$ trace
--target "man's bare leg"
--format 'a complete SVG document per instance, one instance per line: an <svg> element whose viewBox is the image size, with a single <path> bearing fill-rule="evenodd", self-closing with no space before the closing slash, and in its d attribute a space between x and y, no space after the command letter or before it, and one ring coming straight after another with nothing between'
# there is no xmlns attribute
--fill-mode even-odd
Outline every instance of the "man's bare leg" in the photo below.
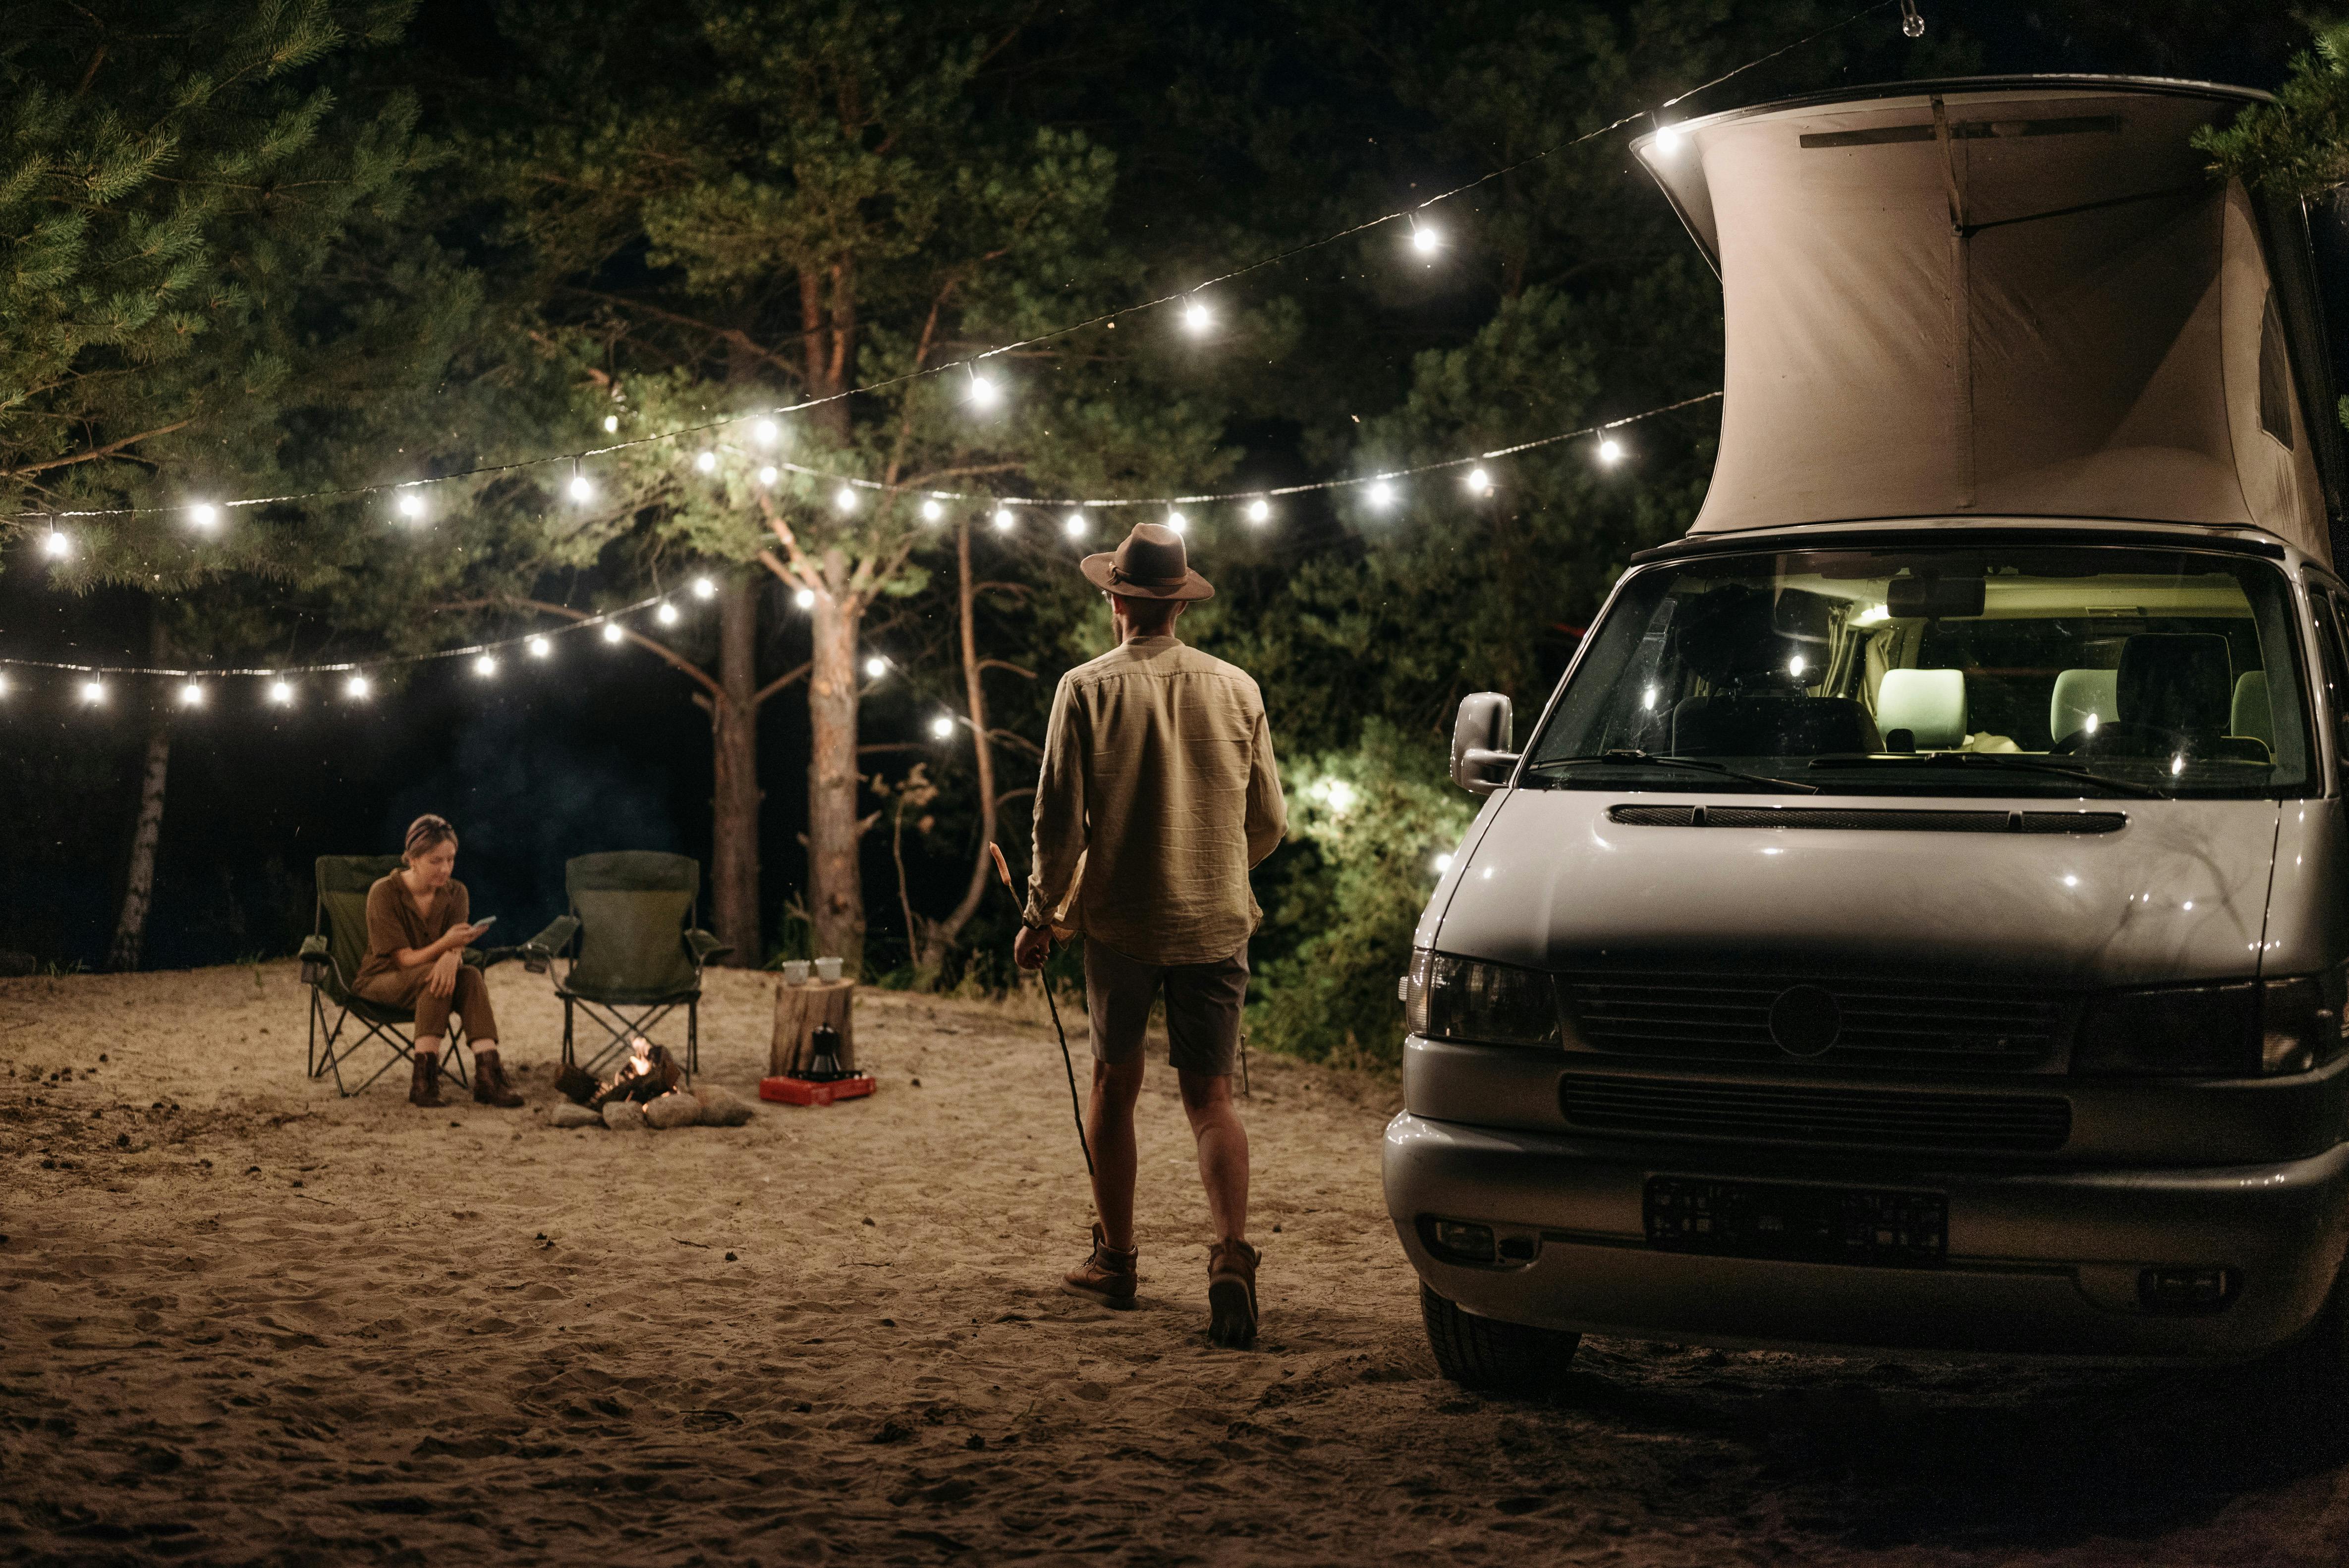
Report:
<svg viewBox="0 0 2349 1568"><path fill-rule="evenodd" d="M1093 1161L1092 1190L1105 1243L1121 1253L1134 1248L1133 1206L1138 1164L1134 1114L1144 1075L1145 1062L1139 1053L1129 1062L1112 1065L1095 1059L1087 1118L1087 1136Z"/></svg>
<svg viewBox="0 0 2349 1568"><path fill-rule="evenodd" d="M1216 1240L1245 1239L1250 1170L1248 1140L1232 1100L1230 1074L1208 1075L1182 1070L1178 1072L1181 1098L1196 1140L1199 1170ZM1128 1191L1130 1195L1132 1177L1129 1164Z"/></svg>

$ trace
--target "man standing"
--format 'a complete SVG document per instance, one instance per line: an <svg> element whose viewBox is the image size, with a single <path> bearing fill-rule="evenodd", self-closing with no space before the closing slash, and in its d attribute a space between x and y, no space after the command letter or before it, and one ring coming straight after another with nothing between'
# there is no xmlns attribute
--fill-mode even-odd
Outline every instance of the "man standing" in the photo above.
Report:
<svg viewBox="0 0 2349 1568"><path fill-rule="evenodd" d="M1054 699L1034 807L1034 871L1016 961L1032 970L1049 957L1054 931L1082 934L1094 1068L1087 1119L1097 1214L1091 1257L1064 1279L1068 1289L1121 1309L1134 1305L1138 1277L1133 1209L1137 1166L1134 1112L1144 1075L1143 1036L1154 999L1164 991L1170 1053L1195 1140L1215 1238L1208 1261L1211 1341L1243 1347L1256 1337L1257 1253L1245 1239L1249 1167L1247 1139L1230 1096L1247 973L1247 944L1260 918L1247 874L1282 839L1286 814L1259 688L1244 671L1185 645L1173 633L1184 608L1215 592L1188 564L1182 536L1159 524L1140 524L1114 552L1085 557L1080 569L1110 601L1119 646L1062 676Z"/></svg>

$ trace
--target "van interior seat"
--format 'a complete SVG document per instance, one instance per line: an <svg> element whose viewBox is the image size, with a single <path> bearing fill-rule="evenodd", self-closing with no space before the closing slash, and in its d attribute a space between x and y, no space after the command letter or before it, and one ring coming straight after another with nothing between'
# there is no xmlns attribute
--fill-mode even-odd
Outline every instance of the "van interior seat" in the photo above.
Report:
<svg viewBox="0 0 2349 1568"><path fill-rule="evenodd" d="M1964 676L1961 670L1898 668L1885 671L1877 695L1876 719L1878 729L1888 736L1899 728L1909 731L1918 750L1955 748L1963 745L1967 738L1968 708Z"/></svg>
<svg viewBox="0 0 2349 1568"><path fill-rule="evenodd" d="M2234 736L2256 738L2271 750L2274 744L2273 723L2266 670L2251 670L2238 676L2233 690L2229 733Z"/></svg>
<svg viewBox="0 0 2349 1568"><path fill-rule="evenodd" d="M2112 723L2118 718L2116 670L2074 668L2060 671L2054 682L2050 705L2050 736L2059 742L2087 728L2091 717L2100 725Z"/></svg>
<svg viewBox="0 0 2349 1568"><path fill-rule="evenodd" d="M2182 734L2217 736L2227 732L2233 686L2230 651L2224 635L2200 633L2150 633L2133 635L2124 642L2116 682L2117 716L2122 722Z"/></svg>

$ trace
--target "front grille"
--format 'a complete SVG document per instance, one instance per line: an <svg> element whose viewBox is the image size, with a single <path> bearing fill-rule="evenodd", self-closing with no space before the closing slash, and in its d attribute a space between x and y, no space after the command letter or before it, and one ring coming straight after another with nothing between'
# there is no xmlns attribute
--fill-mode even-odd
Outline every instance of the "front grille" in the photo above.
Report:
<svg viewBox="0 0 2349 1568"><path fill-rule="evenodd" d="M1793 986L1814 986L1833 995L1841 1020L1831 1047L1802 1054L1835 1065L2016 1070L2051 1064L2066 1032L2067 1002L2044 989L1959 981L1819 979L1798 976L1671 975L1561 975L1560 984L1582 1043L1592 1050L1725 1060L1783 1060L1785 1056L1772 1028L1772 1008Z"/></svg>
<svg viewBox="0 0 2349 1568"><path fill-rule="evenodd" d="M1627 826L1685 828L2050 834L2116 832L2127 826L2127 814L2113 811L1763 807L1713 804L1633 804L1612 806L1608 814L1610 820Z"/></svg>
<svg viewBox="0 0 2349 1568"><path fill-rule="evenodd" d="M1673 1136L1730 1141L1762 1141L1988 1151L2053 1151L2069 1139L2070 1102L2055 1097L2014 1097L1831 1088L1734 1085L1568 1075L1560 1084L1561 1109L1570 1125L1591 1131Z"/></svg>

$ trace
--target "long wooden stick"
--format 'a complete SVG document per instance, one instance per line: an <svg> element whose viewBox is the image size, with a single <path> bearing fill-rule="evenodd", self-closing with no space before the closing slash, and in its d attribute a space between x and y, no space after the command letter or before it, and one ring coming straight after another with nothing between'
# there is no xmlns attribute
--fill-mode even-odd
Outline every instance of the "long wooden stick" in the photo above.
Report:
<svg viewBox="0 0 2349 1568"><path fill-rule="evenodd" d="M1089 1177L1094 1174L1094 1166L1083 1124L1081 1105L1074 1078L1072 1058L1048 976L1039 974L1062 1054L1071 1098L1072 1112ZM988 848L1007 896L1012 899L1024 926L1025 908L1019 899L1007 861L999 844L989 841ZM1049 955L1050 939L1049 926L1046 933Z"/></svg>

